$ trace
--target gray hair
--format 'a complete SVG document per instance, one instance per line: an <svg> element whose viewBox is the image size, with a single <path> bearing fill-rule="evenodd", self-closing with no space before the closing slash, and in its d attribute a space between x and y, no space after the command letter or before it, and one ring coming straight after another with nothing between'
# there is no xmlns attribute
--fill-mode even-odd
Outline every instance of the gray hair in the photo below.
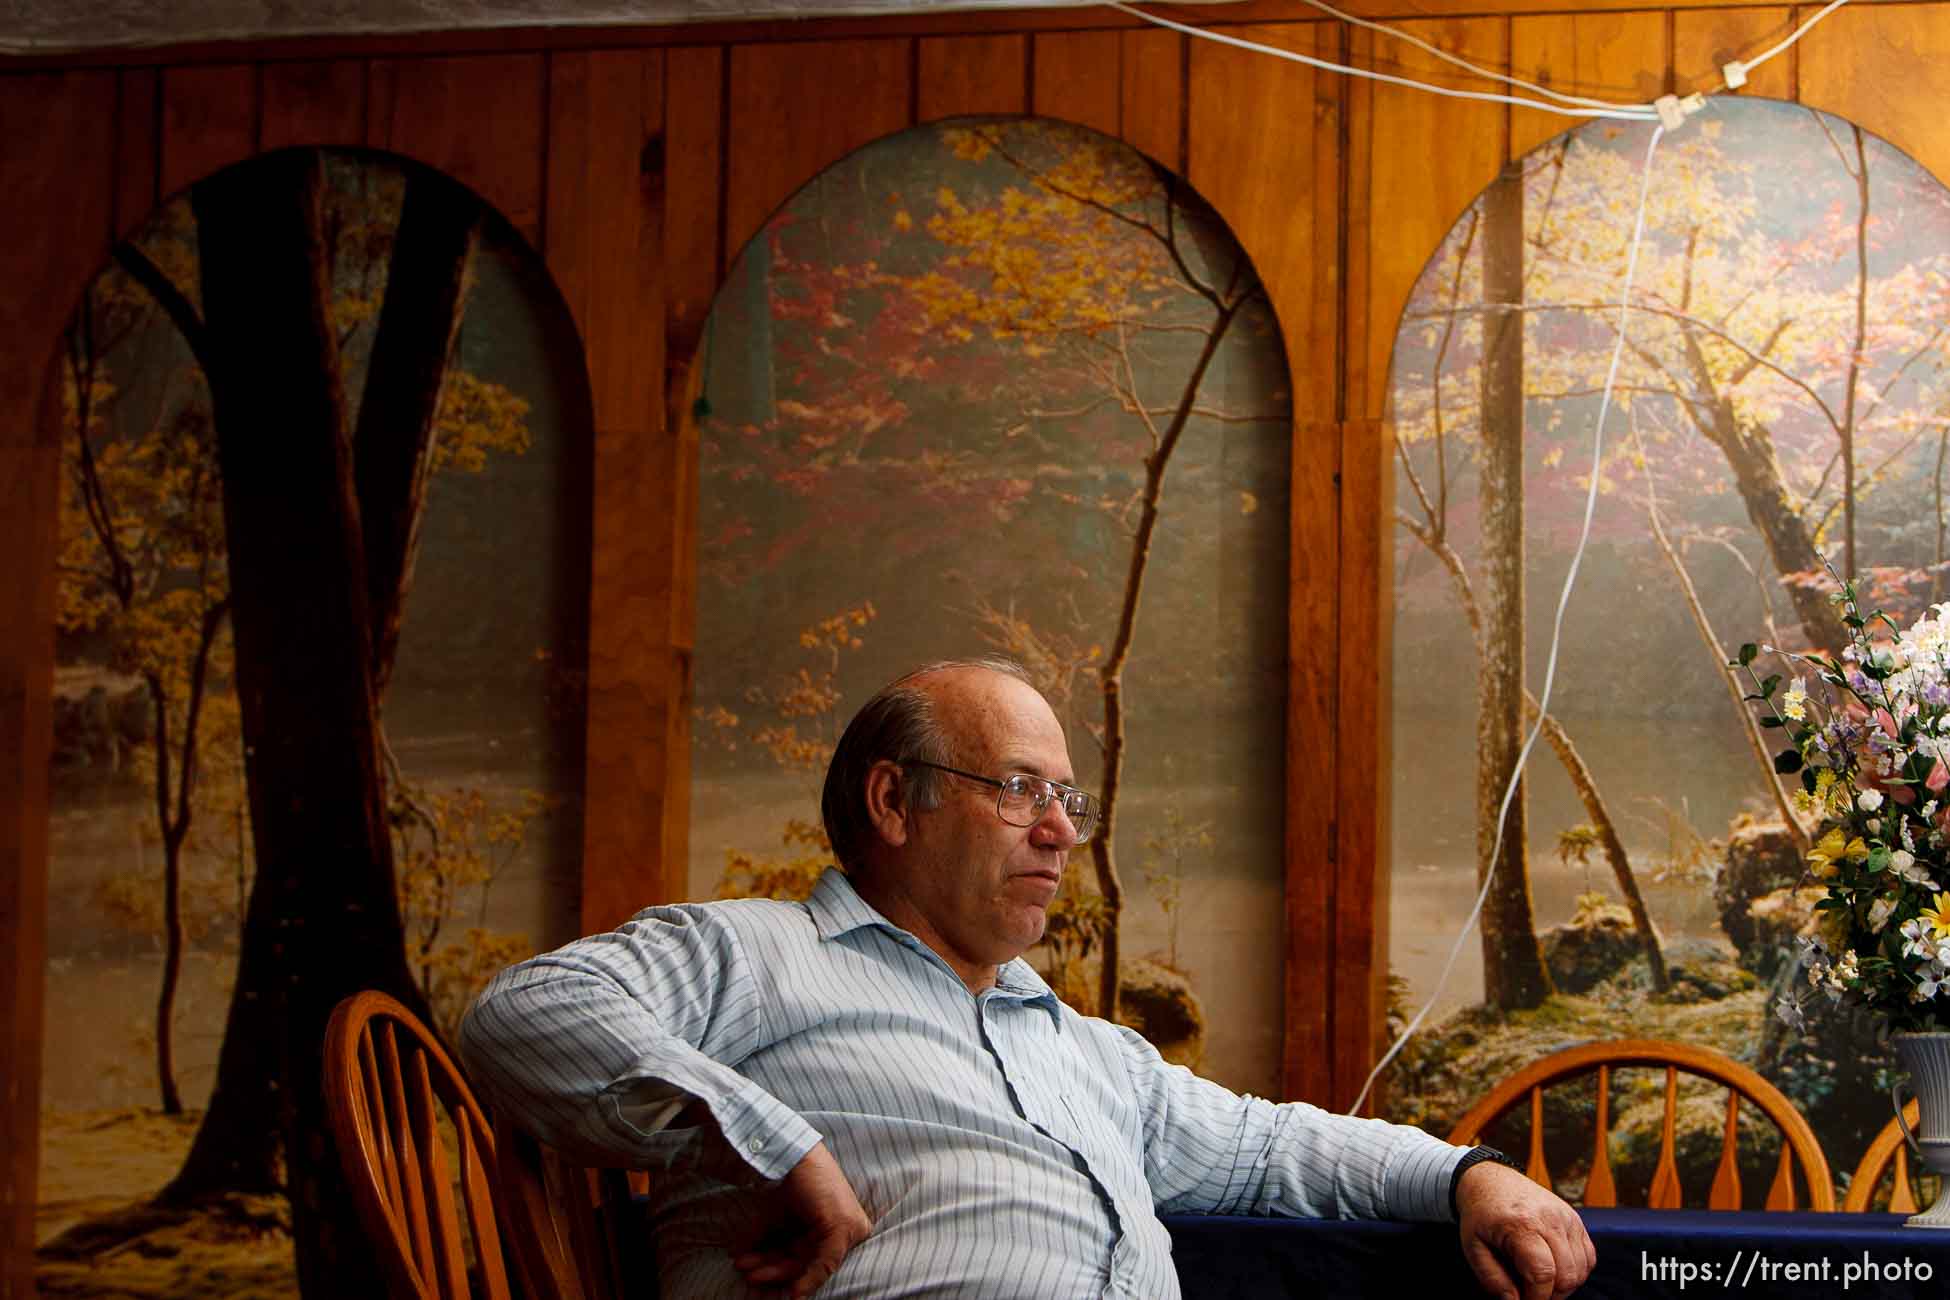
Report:
<svg viewBox="0 0 1950 1300"><path fill-rule="evenodd" d="M933 697L916 684L919 679L949 669L979 669L1000 673L1034 686L1022 664L1000 655L938 661L906 673L877 692L852 718L839 740L827 770L821 800L822 818L836 861L848 870L860 866L873 832L866 804L865 777L876 763L887 760L902 765L905 798L910 808L928 810L938 807L942 797L940 773L929 767L908 767L918 763L954 764L954 750L938 719Z"/></svg>

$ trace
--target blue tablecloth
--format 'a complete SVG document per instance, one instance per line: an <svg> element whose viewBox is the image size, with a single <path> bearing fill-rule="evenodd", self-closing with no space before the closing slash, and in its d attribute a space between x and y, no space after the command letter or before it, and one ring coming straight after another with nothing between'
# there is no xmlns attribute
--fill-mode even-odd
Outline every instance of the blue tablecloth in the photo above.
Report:
<svg viewBox="0 0 1950 1300"><path fill-rule="evenodd" d="M1882 1214L1727 1212L1722 1211L1580 1210L1598 1250L1598 1266L1579 1297L1694 1297L1738 1293L1744 1297L1938 1297L1950 1294L1950 1230L1904 1229L1901 1216ZM1455 1226L1385 1222L1168 1216L1178 1269L1186 1300L1230 1300L1253 1297L1470 1296L1480 1293L1462 1256Z"/></svg>

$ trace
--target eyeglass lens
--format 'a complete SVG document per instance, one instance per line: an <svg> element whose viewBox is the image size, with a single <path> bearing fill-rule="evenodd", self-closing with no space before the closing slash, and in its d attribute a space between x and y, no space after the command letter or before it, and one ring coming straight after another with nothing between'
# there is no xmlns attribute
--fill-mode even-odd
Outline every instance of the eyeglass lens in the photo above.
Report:
<svg viewBox="0 0 1950 1300"><path fill-rule="evenodd" d="M998 801L998 810L1009 823L1021 826L1034 825L1058 790L1050 783L1018 774L1003 782ZM1062 794L1062 807L1080 843L1089 837L1097 816L1097 804L1093 796L1081 791L1069 790Z"/></svg>

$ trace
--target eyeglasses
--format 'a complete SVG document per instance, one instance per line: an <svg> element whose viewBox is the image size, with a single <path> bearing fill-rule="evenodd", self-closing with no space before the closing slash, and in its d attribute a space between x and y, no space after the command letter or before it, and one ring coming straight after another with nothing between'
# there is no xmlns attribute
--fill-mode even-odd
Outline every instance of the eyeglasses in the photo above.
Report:
<svg viewBox="0 0 1950 1300"><path fill-rule="evenodd" d="M1027 774L1017 773L998 779L923 760L906 760L906 765L926 767L998 788L997 813L1004 822L1019 827L1033 826L1042 818L1051 802L1060 797L1062 809L1074 832L1074 845L1087 842L1095 827L1101 810L1096 797L1078 788Z"/></svg>

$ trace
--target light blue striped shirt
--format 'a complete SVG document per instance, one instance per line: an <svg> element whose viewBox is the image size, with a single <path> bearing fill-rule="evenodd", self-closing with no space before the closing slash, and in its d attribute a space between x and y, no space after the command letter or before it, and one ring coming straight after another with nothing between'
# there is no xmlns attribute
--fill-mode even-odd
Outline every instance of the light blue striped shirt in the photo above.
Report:
<svg viewBox="0 0 1950 1300"><path fill-rule="evenodd" d="M774 1213L775 1183L823 1139L876 1225L819 1294L823 1297L979 1297L985 1300L1178 1296L1163 1212L1448 1220L1450 1175L1463 1150L1412 1128L1236 1095L1163 1060L1137 1033L1065 1007L1025 961L1011 960L979 996L921 941L872 910L840 871L827 871L806 903L748 900L651 908L613 932L582 940L501 973L480 996L461 1030L461 1053L489 1101L548 1142L585 1157L664 1171L653 1180L653 1211L666 1296L742 1296L748 1292L729 1260ZM724 1141L697 1129L661 1126L692 1099L709 1107Z"/></svg>

